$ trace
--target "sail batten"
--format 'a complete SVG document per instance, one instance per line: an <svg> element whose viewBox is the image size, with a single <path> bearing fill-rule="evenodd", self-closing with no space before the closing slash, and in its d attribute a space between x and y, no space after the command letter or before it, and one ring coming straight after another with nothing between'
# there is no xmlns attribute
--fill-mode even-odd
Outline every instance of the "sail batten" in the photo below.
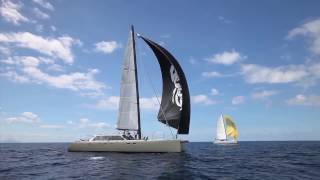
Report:
<svg viewBox="0 0 320 180"><path fill-rule="evenodd" d="M177 133L180 134L189 134L190 114L190 100L189 91L187 83L186 78L182 69L178 62L167 50L156 43L140 35L140 37L147 43L154 53L157 58L158 62L160 66L162 76L163 88L160 109L158 115L158 120L163 123L168 125L178 130Z"/></svg>

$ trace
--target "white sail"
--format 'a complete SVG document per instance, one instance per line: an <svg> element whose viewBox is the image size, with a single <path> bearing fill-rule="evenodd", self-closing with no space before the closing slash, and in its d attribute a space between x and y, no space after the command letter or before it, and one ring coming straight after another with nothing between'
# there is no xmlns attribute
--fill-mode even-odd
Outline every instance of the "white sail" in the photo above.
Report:
<svg viewBox="0 0 320 180"><path fill-rule="evenodd" d="M218 120L217 123L217 130L216 130L217 132L216 139L221 140L226 140L227 138L225 128L224 122L223 115L221 115Z"/></svg>
<svg viewBox="0 0 320 180"><path fill-rule="evenodd" d="M138 110L136 80L137 76L136 78L134 59L134 55L133 38L132 32L130 32L128 41L124 57L124 62L122 75L120 95L119 112L117 127L118 129L133 130L138 130Z"/></svg>

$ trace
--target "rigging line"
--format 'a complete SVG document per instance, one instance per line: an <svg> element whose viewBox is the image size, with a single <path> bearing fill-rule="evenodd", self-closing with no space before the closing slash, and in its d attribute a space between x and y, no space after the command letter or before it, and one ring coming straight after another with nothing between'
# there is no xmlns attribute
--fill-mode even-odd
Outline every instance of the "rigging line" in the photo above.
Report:
<svg viewBox="0 0 320 180"><path fill-rule="evenodd" d="M172 130L168 123L168 121L164 112L161 106L160 100L159 100L157 91L156 90L153 84L149 75L149 73L146 67L145 66L144 62L142 60L141 52L140 52L141 50L140 43L136 43L138 44L138 52L139 60L141 63L139 64L142 64L142 72L144 75L144 79L146 74L147 76L147 78L149 82L150 83L154 93L156 97L156 99L159 105L161 113L162 113L165 119L166 124L169 129L171 134L174 139L175 135L174 137Z"/></svg>

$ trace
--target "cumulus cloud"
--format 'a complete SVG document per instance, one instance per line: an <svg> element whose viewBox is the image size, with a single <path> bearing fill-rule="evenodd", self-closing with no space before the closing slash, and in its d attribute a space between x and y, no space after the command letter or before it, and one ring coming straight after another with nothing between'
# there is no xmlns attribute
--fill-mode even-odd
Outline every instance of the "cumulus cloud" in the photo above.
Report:
<svg viewBox="0 0 320 180"><path fill-rule="evenodd" d="M29 78L28 78L24 76L20 75L17 73L13 71L6 71L8 72L0 73L0 76L2 76L6 77L11 80L15 82L22 83L26 83L30 82Z"/></svg>
<svg viewBox="0 0 320 180"><path fill-rule="evenodd" d="M52 87L64 89L68 89L74 91L82 93L91 93L89 92L101 93L106 87L106 85L100 82L95 79L95 75L99 73L99 69L93 69L87 70L89 71L85 73L79 72L75 72L67 74L55 75L51 75L41 70L39 66L40 64L47 63L49 64L53 62L46 58L26 56L16 56L12 58L11 57L1 62L15 67L0 74L1 75L6 77L10 80L17 82L26 83L30 83L45 84Z"/></svg>
<svg viewBox="0 0 320 180"><path fill-rule="evenodd" d="M38 18L43 19L47 19L51 17L46 13L37 8L35 8L34 7L33 12Z"/></svg>
<svg viewBox="0 0 320 180"><path fill-rule="evenodd" d="M209 96L202 94L198 94L200 95L191 96L191 102L195 104L209 105L216 104L216 102L208 97Z"/></svg>
<svg viewBox="0 0 320 180"><path fill-rule="evenodd" d="M298 36L302 36L307 37L310 41L310 47L309 49L315 54L320 55L320 18L307 22L304 24L291 30L288 34L287 37L288 39L292 39L294 37Z"/></svg>
<svg viewBox="0 0 320 180"><path fill-rule="evenodd" d="M77 122L72 123L76 125L80 128L87 128L100 129L110 127L110 125L104 122L92 122L88 119L87 118L83 118L81 119Z"/></svg>
<svg viewBox="0 0 320 180"><path fill-rule="evenodd" d="M105 98L98 101L95 105L91 106L91 107L102 110L114 110L118 109L119 103L119 98L120 100L119 96L111 96L106 98Z"/></svg>
<svg viewBox="0 0 320 180"><path fill-rule="evenodd" d="M0 46L0 54L5 54L3 55L9 56L11 54L11 50L9 48L2 46Z"/></svg>
<svg viewBox="0 0 320 180"><path fill-rule="evenodd" d="M140 98L140 107L141 109L152 110L159 110L160 108L159 102L160 104L161 102L161 98L153 97L149 98Z"/></svg>
<svg viewBox="0 0 320 180"><path fill-rule="evenodd" d="M210 71L212 72L202 72L202 74L201 75L206 78L211 78L220 77L223 75L221 74L220 73L215 71Z"/></svg>
<svg viewBox="0 0 320 180"><path fill-rule="evenodd" d="M262 100L274 95L275 95L279 92L271 90L263 90L265 91L256 92L252 93L252 97L253 99Z"/></svg>
<svg viewBox="0 0 320 180"><path fill-rule="evenodd" d="M38 123L40 122L40 118L35 114L31 112L23 112L20 116L14 117L10 117L6 119L6 122L11 124L16 123L30 123L28 124Z"/></svg>
<svg viewBox="0 0 320 180"><path fill-rule="evenodd" d="M45 124L42 124L44 125L40 125L40 128L51 129L62 129L66 127L62 125Z"/></svg>
<svg viewBox="0 0 320 180"><path fill-rule="evenodd" d="M236 96L232 98L232 104L235 105L241 104L244 103L245 99L245 97L243 96Z"/></svg>
<svg viewBox="0 0 320 180"><path fill-rule="evenodd" d="M286 101L288 105L294 105L311 106L320 106L320 96L316 95L307 95L299 94L294 97Z"/></svg>
<svg viewBox="0 0 320 180"><path fill-rule="evenodd" d="M20 11L22 7L22 3L18 2L19 3L15 3L9 0L3 0L1 1L0 10L0 14L6 21L14 24L15 25L20 25L21 22L29 22L30 20L26 17L23 15L22 15Z"/></svg>
<svg viewBox="0 0 320 180"><path fill-rule="evenodd" d="M243 59L246 59L246 56L241 55L240 53L234 50L230 50L232 51L225 51L221 53L218 53L209 58L206 59L208 62L213 63L227 65L231 65L237 62L238 62Z"/></svg>
<svg viewBox="0 0 320 180"><path fill-rule="evenodd" d="M95 80L95 76L99 71L96 69L92 69L87 72L88 73L83 73L77 72L68 74L64 74L56 76L50 75L46 73L35 67L25 67L23 70L26 75L32 80L38 83L45 83L52 87L68 89L75 91L86 90L100 91L105 88L105 85Z"/></svg>
<svg viewBox="0 0 320 180"><path fill-rule="evenodd" d="M287 83L299 81L308 76L308 73L304 65L296 65L282 66L273 68L252 64L243 64L241 67L242 72L247 82L252 84L257 83Z"/></svg>
<svg viewBox="0 0 320 180"><path fill-rule="evenodd" d="M101 52L107 54L109 54L113 52L117 49L121 47L121 45L115 41L102 41L95 44L95 49L97 52Z"/></svg>
<svg viewBox="0 0 320 180"><path fill-rule="evenodd" d="M13 56L15 57L10 57L7 59L0 61L3 63L10 65L27 66L38 66L42 60L39 58L34 57L30 56Z"/></svg>
<svg viewBox="0 0 320 180"><path fill-rule="evenodd" d="M64 71L64 69L61 65L57 64L52 64L54 65L50 65L47 69L51 71L62 72Z"/></svg>
<svg viewBox="0 0 320 180"><path fill-rule="evenodd" d="M50 37L48 38L40 36L27 32L20 32L16 33L0 33L0 43L6 44L9 43L15 46L23 48L31 49L54 58L59 58L65 62L65 63L72 64L74 61L74 56L71 49L73 45L81 45L81 41L80 41L69 36L64 36L56 38L52 38Z"/></svg>
<svg viewBox="0 0 320 180"><path fill-rule="evenodd" d="M211 95L214 96L219 95L219 91L217 89L213 88L211 90Z"/></svg>
<svg viewBox="0 0 320 180"><path fill-rule="evenodd" d="M46 0L32 0L33 2L43 7L44 8L48 9L49 10L53 11L54 9L53 5Z"/></svg>

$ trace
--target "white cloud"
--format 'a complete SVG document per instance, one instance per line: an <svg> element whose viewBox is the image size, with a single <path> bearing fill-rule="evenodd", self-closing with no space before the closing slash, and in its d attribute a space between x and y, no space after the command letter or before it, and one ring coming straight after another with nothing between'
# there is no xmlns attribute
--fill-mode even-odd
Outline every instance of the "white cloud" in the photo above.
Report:
<svg viewBox="0 0 320 180"><path fill-rule="evenodd" d="M38 115L35 114L31 112L24 112L23 111L22 116L29 119L36 120L38 119Z"/></svg>
<svg viewBox="0 0 320 180"><path fill-rule="evenodd" d="M95 44L95 49L97 52L101 52L104 53L109 54L116 50L116 49L121 47L121 45L115 41L102 41Z"/></svg>
<svg viewBox="0 0 320 180"><path fill-rule="evenodd" d="M29 22L30 20L26 17L24 16L19 12L22 6L23 5L19 2L20 3L15 3L9 0L2 0L1 2L0 9L0 13L3 18L8 22L12 23L16 25L18 25L22 22Z"/></svg>
<svg viewBox="0 0 320 180"><path fill-rule="evenodd" d="M230 51L224 51L223 53L219 53L212 56L212 57L205 59L209 62L219 64L227 65L231 65L235 63L240 61L241 60L246 58L246 56L243 56L238 52L234 50Z"/></svg>
<svg viewBox="0 0 320 180"><path fill-rule="evenodd" d="M40 118L35 114L31 112L23 112L20 116L16 117L10 117L6 119L6 122L11 124L16 123L27 123L31 124L34 123L38 123L40 122Z"/></svg>
<svg viewBox="0 0 320 180"><path fill-rule="evenodd" d="M216 102L208 97L209 96L202 94L198 94L200 95L191 96L191 99L192 103L197 104L209 105L216 104Z"/></svg>
<svg viewBox="0 0 320 180"><path fill-rule="evenodd" d="M219 95L219 91L217 89L213 88L211 90L211 95L214 96Z"/></svg>
<svg viewBox="0 0 320 180"><path fill-rule="evenodd" d="M275 95L279 92L275 91L269 90L265 90L263 91L252 93L252 97L253 99L257 99L258 101L258 99L262 100L274 95Z"/></svg>
<svg viewBox="0 0 320 180"><path fill-rule="evenodd" d="M140 98L140 107L141 109L152 110L159 110L160 106L159 103L161 103L161 98L156 99L158 98L156 97L152 97L150 98Z"/></svg>
<svg viewBox="0 0 320 180"><path fill-rule="evenodd" d="M200 74L204 77L209 78L221 77L223 75L221 74L220 73L215 71L210 71L212 72L202 72L202 74Z"/></svg>
<svg viewBox="0 0 320 180"><path fill-rule="evenodd" d="M314 95L307 95L299 94L294 97L288 100L287 99L287 104L290 105L295 105L312 106L320 106L320 96Z"/></svg>
<svg viewBox="0 0 320 180"><path fill-rule="evenodd" d="M47 19L51 17L47 14L43 12L39 9L38 8L34 8L33 11L33 12L38 18L43 19Z"/></svg>
<svg viewBox="0 0 320 180"><path fill-rule="evenodd" d="M22 83L26 83L30 82L30 79L24 76L20 75L13 71L8 71L4 73L0 73L0 76L2 76L6 77L11 80L15 82Z"/></svg>
<svg viewBox="0 0 320 180"><path fill-rule="evenodd" d="M23 69L24 73L31 79L38 83L45 83L52 87L68 89L75 91L85 90L94 91L100 91L105 88L105 85L95 80L95 76L99 71L96 69L89 70L87 73L83 73L77 72L68 74L64 74L56 76L53 76L46 73L35 67L27 67Z"/></svg>
<svg viewBox="0 0 320 180"><path fill-rule="evenodd" d="M295 65L283 66L272 68L267 67L258 65L250 64L243 64L241 67L242 72L244 75L247 82L252 84L257 83L287 83L299 81L308 76L308 72L306 70L305 66L301 65Z"/></svg>
<svg viewBox="0 0 320 180"><path fill-rule="evenodd" d="M119 103L119 98L120 100L119 96L112 96L108 97L104 99L99 100L94 106L91 106L97 109L104 110L114 110L118 109Z"/></svg>
<svg viewBox="0 0 320 180"><path fill-rule="evenodd" d="M40 125L40 128L51 129L61 129L66 127L62 125L56 125L48 124L47 124Z"/></svg>
<svg viewBox="0 0 320 180"><path fill-rule="evenodd" d="M53 5L46 0L34 0L32 1L38 4L38 5L42 6L42 7L47 9L53 11L54 9Z"/></svg>
<svg viewBox="0 0 320 180"><path fill-rule="evenodd" d="M51 71L62 72L64 71L64 69L61 65L57 64L52 64L54 65L49 66L47 69Z"/></svg>
<svg viewBox="0 0 320 180"><path fill-rule="evenodd" d="M320 18L313 20L308 22L304 24L299 27L295 28L289 32L289 33L287 36L288 39L291 39L296 36L304 36L310 39L311 41L310 50L315 54L320 55Z"/></svg>
<svg viewBox="0 0 320 180"><path fill-rule="evenodd" d="M241 104L244 103L245 99L245 97L243 96L236 96L232 98L232 104L235 105Z"/></svg>
<svg viewBox="0 0 320 180"><path fill-rule="evenodd" d="M49 63L47 64L53 63L49 59L43 58L39 58L28 56L15 56L15 57L4 60L1 62L11 65L16 65L16 70L9 70L1 75L6 77L13 81L20 82L31 82L39 84L45 84L56 88L67 89L80 92L81 93L88 93L92 92L97 93L102 93L102 90L106 88L106 85L102 83L95 80L95 75L100 71L97 69L89 69L87 73L76 72L67 74L55 75L51 75L41 70L38 66L42 63Z"/></svg>
<svg viewBox="0 0 320 180"><path fill-rule="evenodd" d="M78 40L72 38L68 36L64 36L56 38L47 38L40 36L27 32L19 32L17 33L0 33L0 43L11 43L16 46L19 47L35 50L43 54L50 56L54 58L59 58L65 62L65 63L72 64L74 61L74 56L71 50L72 46L75 45L79 45L82 43Z"/></svg>
<svg viewBox="0 0 320 180"><path fill-rule="evenodd" d="M87 106L89 107L102 110L118 110L119 106L119 100L120 100L119 96L112 96L99 100L96 104ZM140 102L139 100L141 110L142 109L149 110L158 110L160 106L159 103L162 103L161 102L161 98L158 98L158 100L157 99L156 97L152 97L150 98L140 98ZM159 102L158 101L159 100Z"/></svg>
<svg viewBox="0 0 320 180"><path fill-rule="evenodd" d="M10 65L28 66L35 66L35 67L39 65L41 61L40 59L30 56L16 56L12 57L14 58L10 57L7 59L0 61L3 63Z"/></svg>
<svg viewBox="0 0 320 180"><path fill-rule="evenodd" d="M9 56L11 54L11 50L9 48L2 46L0 46L0 54L5 54L3 55Z"/></svg>
<svg viewBox="0 0 320 180"><path fill-rule="evenodd" d="M99 129L106 128L110 127L110 125L104 122L92 122L88 119L87 118L83 118L79 120L79 122L72 123L75 124L80 128L88 128Z"/></svg>

